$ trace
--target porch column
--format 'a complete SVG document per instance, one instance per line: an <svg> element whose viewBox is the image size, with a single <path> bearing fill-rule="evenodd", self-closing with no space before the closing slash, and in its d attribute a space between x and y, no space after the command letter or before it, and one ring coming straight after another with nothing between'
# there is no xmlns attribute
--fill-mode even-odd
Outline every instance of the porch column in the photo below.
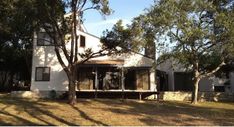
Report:
<svg viewBox="0 0 234 127"><path fill-rule="evenodd" d="M125 86L124 81L125 79L124 74L124 70L122 66L121 68L121 83L122 95L122 99L124 99L124 92Z"/></svg>
<svg viewBox="0 0 234 127"><path fill-rule="evenodd" d="M98 75L97 66L95 69L95 98L97 98L97 94L98 84Z"/></svg>
<svg viewBox="0 0 234 127"><path fill-rule="evenodd" d="M149 76L150 80L149 78L150 84L150 90L153 91L157 91L157 85L159 84L156 84L156 80L154 80L158 77L155 77L155 71L156 70L152 69L151 68Z"/></svg>
<svg viewBox="0 0 234 127"><path fill-rule="evenodd" d="M121 71L121 84L122 86L121 87L123 92L125 89L124 79L125 80L124 74L124 70L122 66Z"/></svg>

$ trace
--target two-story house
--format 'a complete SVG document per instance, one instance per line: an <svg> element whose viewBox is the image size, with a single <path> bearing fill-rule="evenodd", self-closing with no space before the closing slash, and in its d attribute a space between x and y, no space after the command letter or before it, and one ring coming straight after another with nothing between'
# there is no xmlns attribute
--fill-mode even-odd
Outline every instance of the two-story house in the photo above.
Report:
<svg viewBox="0 0 234 127"><path fill-rule="evenodd" d="M137 92L141 91L148 92L156 91L156 88L154 78L154 72L152 68L153 60L136 53L130 52L124 54L118 55L104 56L90 59L82 65L78 65L78 77L77 92L99 92L106 91L119 92L123 91L128 92ZM32 68L31 87L31 91L36 91L40 93L47 93L52 90L59 92L64 92L68 91L68 80L66 75L60 64L57 59L54 49L54 47L49 36L45 32L41 31L34 34L33 49ZM83 53L85 49L90 48L95 52L101 50L101 43L99 38L84 31L79 31L78 29L77 33L79 37L78 43L79 49L78 48L79 53Z"/></svg>

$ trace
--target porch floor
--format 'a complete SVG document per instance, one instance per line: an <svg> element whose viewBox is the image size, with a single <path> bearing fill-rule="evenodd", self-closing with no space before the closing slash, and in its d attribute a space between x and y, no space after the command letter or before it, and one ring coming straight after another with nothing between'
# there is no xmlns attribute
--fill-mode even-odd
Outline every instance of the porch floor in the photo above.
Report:
<svg viewBox="0 0 234 127"><path fill-rule="evenodd" d="M156 98L156 94L157 95L160 93L156 91L144 90L123 90L125 91L119 90L79 90L77 91L76 91L78 99L79 98L114 98L131 99L137 99L141 100L152 95L155 95L154 98L155 100Z"/></svg>

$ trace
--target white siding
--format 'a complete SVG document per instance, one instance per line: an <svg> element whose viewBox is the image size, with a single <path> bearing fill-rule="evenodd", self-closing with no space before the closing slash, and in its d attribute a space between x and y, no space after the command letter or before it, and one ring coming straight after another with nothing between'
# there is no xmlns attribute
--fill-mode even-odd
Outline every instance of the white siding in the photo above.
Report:
<svg viewBox="0 0 234 127"><path fill-rule="evenodd" d="M56 53L55 55L53 46L37 46L36 41L38 40L34 39L34 41L33 48L34 46L33 54L32 65L31 90L36 91L40 90L44 91L51 90L59 90L64 91L62 90L67 90L67 84L68 84L66 75L62 68L60 64L58 63ZM50 67L50 81L35 81L35 71L36 67ZM34 38L37 38L36 35L37 34L34 34Z"/></svg>
<svg viewBox="0 0 234 127"><path fill-rule="evenodd" d="M174 72L184 72L185 70L185 69L182 65L175 61L177 60L174 59L169 59L167 60L159 65L158 64L157 69L165 72L168 74L168 86L170 91L174 91Z"/></svg>

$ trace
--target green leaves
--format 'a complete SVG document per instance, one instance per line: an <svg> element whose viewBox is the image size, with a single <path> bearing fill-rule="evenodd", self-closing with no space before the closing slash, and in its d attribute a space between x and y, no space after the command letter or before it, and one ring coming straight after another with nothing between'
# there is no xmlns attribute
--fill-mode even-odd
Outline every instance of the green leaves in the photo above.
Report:
<svg viewBox="0 0 234 127"><path fill-rule="evenodd" d="M111 49L118 47L121 47L121 52L127 52L131 51L140 53L141 52L145 51L145 53L144 55L149 57L153 59L155 58L155 53L156 49L155 44L156 31L150 23L149 20L150 20L147 15L138 15L140 16L136 17L132 20L132 24L128 25L125 28L122 24L122 22L121 20L117 22L114 26L111 31L105 31L103 36L101 40L105 46L106 46Z"/></svg>
<svg viewBox="0 0 234 127"><path fill-rule="evenodd" d="M183 60L188 61L193 57L193 59L199 59L202 55L209 54L209 52L213 51L213 47L218 46L223 46L224 42L229 40L226 35L232 31L228 31L229 27L233 26L232 18L228 15L232 13L228 11L227 6L230 6L231 3L226 2L222 1L194 0L176 0L178 1L170 0L161 0L149 9L149 13L151 17L151 24L160 31L167 35L171 38L173 43L175 43L175 50L178 50L178 52L183 52L183 50L192 55L184 56L183 54Z"/></svg>
<svg viewBox="0 0 234 127"><path fill-rule="evenodd" d="M124 29L124 26L122 24L122 20L119 20L114 26L111 31L106 30L103 34L104 34L102 38L101 36L101 42L102 42L104 47L109 49L110 50L117 50L115 51L119 50L116 48L120 47L122 48L122 52L125 52L127 48L127 50L132 46L129 43L130 38L129 38L131 33L129 29Z"/></svg>

